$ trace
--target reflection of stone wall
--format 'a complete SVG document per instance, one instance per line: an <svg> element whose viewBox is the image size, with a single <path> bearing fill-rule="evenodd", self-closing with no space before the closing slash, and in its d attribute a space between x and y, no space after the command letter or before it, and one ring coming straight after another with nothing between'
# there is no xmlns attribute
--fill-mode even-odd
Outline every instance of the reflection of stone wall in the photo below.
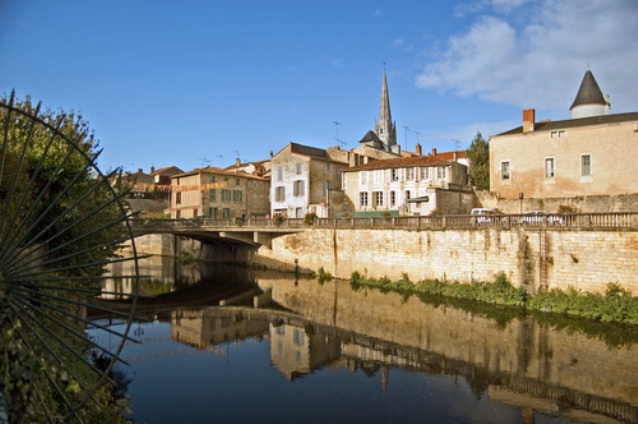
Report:
<svg viewBox="0 0 638 424"><path fill-rule="evenodd" d="M635 347L610 348L602 341L582 335L536 325L531 317L524 321L514 320L499 328L495 321L456 309L426 305L413 296L405 302L400 295L364 289L354 292L343 282L327 282L321 286L316 280L300 281L296 287L292 281L280 280L272 285L273 300L315 322L398 345L444 356L448 360L464 361L485 369L492 373L504 373L520 379L537 381L545 387L562 387L592 396L629 404L638 407L638 352Z"/></svg>
<svg viewBox="0 0 638 424"><path fill-rule="evenodd" d="M493 281L495 274L502 271L514 285L525 287L533 293L541 287L566 289L570 285L585 291L604 292L607 282L618 282L638 296L638 233L618 231L553 231L525 230L521 228L505 230L494 229L478 230L413 231L391 230L314 230L277 237L272 240L272 250L262 246L250 261L264 264L275 259L281 263L292 264L297 259L301 269L317 271L320 267L340 278L349 278L354 270L373 278L386 277L399 280L404 272L411 280L436 279L465 282L478 281ZM540 257L547 258L541 264Z"/></svg>
<svg viewBox="0 0 638 424"><path fill-rule="evenodd" d="M140 236L135 238L135 244L137 252L139 253L155 255L165 255L170 256L174 255L175 249L174 242L175 244L175 236L168 234L147 234L149 235ZM126 244L124 251L131 251L131 244L129 240Z"/></svg>

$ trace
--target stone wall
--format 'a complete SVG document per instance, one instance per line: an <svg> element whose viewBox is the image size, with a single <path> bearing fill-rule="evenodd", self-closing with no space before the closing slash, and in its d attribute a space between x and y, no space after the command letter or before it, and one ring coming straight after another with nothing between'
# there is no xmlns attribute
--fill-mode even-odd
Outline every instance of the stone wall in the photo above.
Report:
<svg viewBox="0 0 638 424"><path fill-rule="evenodd" d="M405 272L412 281L431 279L462 282L491 281L502 271L515 286L522 286L534 294L542 287L548 289L557 288L565 290L570 286L588 292L604 292L608 282L616 282L638 295L638 232L590 231L503 229L492 228L483 230L447 230L435 231L324 229L286 235L272 239L272 249L261 247L248 257L249 262L267 265L277 263L279 269L293 269L296 260L300 269L315 271L322 267L336 277L348 279L354 271L373 278L387 277L394 280L400 279Z"/></svg>
<svg viewBox="0 0 638 424"><path fill-rule="evenodd" d="M613 196L606 195L588 196L581 196L565 198L548 198L542 199L526 198L521 201L517 199L512 200L498 199L495 194L485 191L477 191L476 195L480 206L488 208L497 209L506 214L515 214L524 213L533 210L544 210L549 213L557 213L560 206L568 206L580 213L636 212L638 211L638 194L617 195Z"/></svg>

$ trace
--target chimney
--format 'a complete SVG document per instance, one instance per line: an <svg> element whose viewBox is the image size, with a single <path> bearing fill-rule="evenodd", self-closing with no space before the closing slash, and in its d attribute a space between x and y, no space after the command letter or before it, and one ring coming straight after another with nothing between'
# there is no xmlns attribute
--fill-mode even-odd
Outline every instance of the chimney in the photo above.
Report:
<svg viewBox="0 0 638 424"><path fill-rule="evenodd" d="M432 156L436 156L437 155L437 151L436 148L432 148L431 154Z"/></svg>
<svg viewBox="0 0 638 424"><path fill-rule="evenodd" d="M138 173L143 173L143 169L142 168L138 168Z"/></svg>
<svg viewBox="0 0 638 424"><path fill-rule="evenodd" d="M454 162L458 162L458 152L455 150L453 153L453 158Z"/></svg>
<svg viewBox="0 0 638 424"><path fill-rule="evenodd" d="M241 165L240 158L236 158L236 166L239 167Z"/></svg>
<svg viewBox="0 0 638 424"><path fill-rule="evenodd" d="M150 172L151 174L155 172L155 170L154 166L151 166L150 168Z"/></svg>
<svg viewBox="0 0 638 424"><path fill-rule="evenodd" d="M523 111L523 133L530 132L534 131L535 121L535 110L533 109L527 109Z"/></svg>
<svg viewBox="0 0 638 424"><path fill-rule="evenodd" d="M422 156L422 148L420 144L416 144L415 151L417 156Z"/></svg>

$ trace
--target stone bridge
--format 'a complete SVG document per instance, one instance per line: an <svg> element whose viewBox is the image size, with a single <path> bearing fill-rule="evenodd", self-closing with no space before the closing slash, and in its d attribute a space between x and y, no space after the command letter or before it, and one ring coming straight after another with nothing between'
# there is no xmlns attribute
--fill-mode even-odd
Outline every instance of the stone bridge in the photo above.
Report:
<svg viewBox="0 0 638 424"><path fill-rule="evenodd" d="M169 234L186 237L212 244L236 245L257 247L261 245L271 247L273 238L292 233L306 231L310 227L283 225L277 225L271 222L261 223L248 222L247 225L231 220L186 219L182 220L136 220L131 220L133 236L137 237L150 234Z"/></svg>

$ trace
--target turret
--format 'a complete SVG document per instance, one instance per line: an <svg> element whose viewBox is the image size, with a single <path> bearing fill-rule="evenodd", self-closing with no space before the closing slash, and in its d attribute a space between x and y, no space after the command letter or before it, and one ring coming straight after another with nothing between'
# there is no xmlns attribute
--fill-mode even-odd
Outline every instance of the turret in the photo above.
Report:
<svg viewBox="0 0 638 424"><path fill-rule="evenodd" d="M597 83L591 71L587 70L583 79L576 97L570 109L572 113L572 119L605 115L609 114L610 107L609 96L604 96Z"/></svg>

